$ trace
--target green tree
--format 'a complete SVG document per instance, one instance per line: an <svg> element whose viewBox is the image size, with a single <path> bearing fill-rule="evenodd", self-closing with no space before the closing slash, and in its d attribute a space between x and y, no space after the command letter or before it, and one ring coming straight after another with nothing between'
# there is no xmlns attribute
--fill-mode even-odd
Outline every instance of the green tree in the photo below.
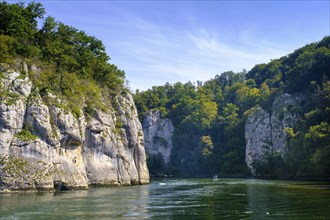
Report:
<svg viewBox="0 0 330 220"><path fill-rule="evenodd" d="M4 35L0 35L0 58L1 62L6 63L10 63L15 56L16 54L16 48L17 42L15 38L8 36Z"/></svg>
<svg viewBox="0 0 330 220"><path fill-rule="evenodd" d="M26 56L33 56L38 55L37 47L35 39L35 36L38 30L37 27L37 18L43 18L45 11L41 4L41 3L30 2L25 8L25 3L21 2L14 4L10 4L4 1L0 3L0 34L7 35L15 38L18 43L16 47L16 52L21 55Z"/></svg>
<svg viewBox="0 0 330 220"><path fill-rule="evenodd" d="M200 140L200 148L201 154L204 159L206 159L212 156L213 154L213 152L212 152L214 148L212 140L210 136L209 135L207 136L202 136Z"/></svg>
<svg viewBox="0 0 330 220"><path fill-rule="evenodd" d="M269 109L269 108L271 105L271 100L272 102L271 95L271 91L269 87L266 83L262 83L260 87L259 92L260 95L258 99L258 103L265 109Z"/></svg>
<svg viewBox="0 0 330 220"><path fill-rule="evenodd" d="M235 105L233 103L229 103L224 107L223 108L222 113L219 118L221 123L225 125L225 127L229 128L233 128L237 126L239 122L238 114L239 108Z"/></svg>
<svg viewBox="0 0 330 220"><path fill-rule="evenodd" d="M239 105L240 107L243 111L249 109L254 106L255 106L260 96L260 92L259 89L255 88L251 88L246 86L242 86L242 88L238 89L236 92L236 101Z"/></svg>
<svg viewBox="0 0 330 220"><path fill-rule="evenodd" d="M205 129L209 129L217 115L217 106L215 102L212 102L204 100L198 100L196 101L191 101L189 107L190 114L185 117L182 122L185 125L183 126L192 125L194 130L199 131L201 131Z"/></svg>
<svg viewBox="0 0 330 220"><path fill-rule="evenodd" d="M268 152L260 160L255 162L258 175L273 177L316 176L329 176L329 149L326 125L330 124L330 104L329 59L330 37L326 37L321 41L307 45L285 56L265 64L259 64L253 67L248 73L244 71L237 73L230 71L222 73L203 83L198 82L197 88L192 82L171 84L167 83L163 86L153 88L147 91L136 93L135 98L140 115L151 109L162 109L174 124L174 144L171 161L173 166L184 175L203 175L213 172L228 175L245 175L249 173L245 163L245 127L246 113L259 106L271 113L274 99L284 93L289 93L303 98L301 105L288 108L290 112L294 114L298 122L293 128L284 128L288 136L288 148L283 157L283 152Z"/></svg>

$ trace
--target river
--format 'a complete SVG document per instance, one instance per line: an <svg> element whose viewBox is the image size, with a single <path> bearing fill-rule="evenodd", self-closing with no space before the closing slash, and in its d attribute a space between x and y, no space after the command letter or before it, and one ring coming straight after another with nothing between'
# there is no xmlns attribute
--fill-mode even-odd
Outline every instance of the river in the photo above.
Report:
<svg viewBox="0 0 330 220"><path fill-rule="evenodd" d="M47 220L58 219L160 219L262 219L330 219L330 192L329 183L317 183L293 181L281 181L246 179L219 179L215 182L211 179L161 179L154 180L148 185L126 187L100 188L92 188L88 190L70 191L61 192L0 194L0 219L43 219Z"/></svg>

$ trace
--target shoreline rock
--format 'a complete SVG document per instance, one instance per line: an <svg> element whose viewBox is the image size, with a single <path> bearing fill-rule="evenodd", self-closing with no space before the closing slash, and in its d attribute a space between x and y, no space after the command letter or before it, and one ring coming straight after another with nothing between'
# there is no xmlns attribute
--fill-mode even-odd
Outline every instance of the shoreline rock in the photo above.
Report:
<svg viewBox="0 0 330 220"><path fill-rule="evenodd" d="M144 146L144 137L132 96L128 94L116 96L114 101L116 105L108 107L108 112L96 109L93 115L87 119L82 112L78 118L71 112L61 108L54 104L45 103L29 79L27 74L23 75L17 70L12 70L2 70L1 87L9 97L2 97L0 108L0 192L32 190L38 191L45 189L53 190L57 188L69 189L82 188L87 188L91 185L122 185L145 184L149 183L149 177ZM47 93L50 98L61 102L54 94Z"/></svg>

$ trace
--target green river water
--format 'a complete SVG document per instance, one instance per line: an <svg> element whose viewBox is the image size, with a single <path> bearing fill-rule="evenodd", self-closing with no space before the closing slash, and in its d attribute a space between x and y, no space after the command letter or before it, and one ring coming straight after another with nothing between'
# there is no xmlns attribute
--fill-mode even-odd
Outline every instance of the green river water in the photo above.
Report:
<svg viewBox="0 0 330 220"><path fill-rule="evenodd" d="M58 219L185 219L314 219L330 219L330 192L329 183L318 183L291 181L258 180L250 179L219 179L215 182L211 179L162 179L152 180L149 185L126 187L100 188L92 188L88 190L70 191L51 193L28 193L0 194L0 219L43 219L47 220Z"/></svg>

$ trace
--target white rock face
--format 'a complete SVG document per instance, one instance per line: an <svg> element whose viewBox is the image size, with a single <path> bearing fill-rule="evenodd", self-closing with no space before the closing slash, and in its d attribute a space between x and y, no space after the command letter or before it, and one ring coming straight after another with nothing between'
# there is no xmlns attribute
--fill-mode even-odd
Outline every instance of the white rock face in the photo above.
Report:
<svg viewBox="0 0 330 220"><path fill-rule="evenodd" d="M52 190L56 188L68 189L75 188L86 188L90 185L120 185L145 184L149 182L149 177L144 146L144 139L142 129L133 100L130 94L116 97L115 106L109 108L109 112L104 112L100 110L96 110L94 115L90 119L85 118L83 111L77 119L72 113L54 105L45 103L38 92L31 93L33 86L27 75L23 75L18 71L10 70L1 67L2 74L0 90L8 96L1 97L0 114L0 191L41 190ZM21 132L27 130L33 134L30 138L22 137ZM47 94L51 99L55 99L60 102L53 94ZM24 64L25 73L28 69Z"/></svg>
<svg viewBox="0 0 330 220"><path fill-rule="evenodd" d="M170 119L165 118L161 118L160 112L152 110L147 113L145 118L143 122L143 128L145 141L144 142L145 147L147 155L151 156L154 155L161 154L163 157L166 164L170 164L170 159L171 151L173 147L173 143L172 138L174 130L174 127Z"/></svg>
<svg viewBox="0 0 330 220"><path fill-rule="evenodd" d="M275 99L272 108L271 123L272 121L272 134L273 146L273 150L282 153L282 157L284 153L285 155L287 143L286 145L287 134L284 132L284 128L294 128L298 120L298 116L295 112L295 109L300 107L300 103L304 100L303 96L296 96L287 94L283 94Z"/></svg>
<svg viewBox="0 0 330 220"><path fill-rule="evenodd" d="M267 152L278 152L283 156L287 149L287 145L286 141L287 135L284 131L285 128L294 128L295 124L297 123L298 117L295 112L295 108L299 106L301 102L304 98L301 96L296 96L287 94L283 94L275 99L272 106L271 114L267 112L260 107L256 107L250 114L247 119L245 127L246 149L246 162L248 166L254 175L254 170L252 166L253 161L261 159L263 155Z"/></svg>
<svg viewBox="0 0 330 220"><path fill-rule="evenodd" d="M252 164L253 160L259 158L263 152L267 151L271 149L271 135L272 133L270 119L270 114L261 108L262 107L257 107L253 113L248 116L245 128L246 150L246 162L249 167L252 168Z"/></svg>

